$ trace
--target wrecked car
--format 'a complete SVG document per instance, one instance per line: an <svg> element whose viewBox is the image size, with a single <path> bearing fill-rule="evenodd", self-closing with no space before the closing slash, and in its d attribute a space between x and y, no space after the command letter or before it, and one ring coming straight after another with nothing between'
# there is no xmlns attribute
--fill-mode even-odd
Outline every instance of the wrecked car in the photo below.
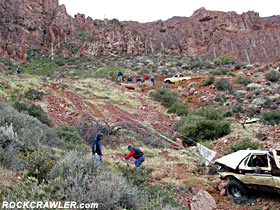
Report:
<svg viewBox="0 0 280 210"><path fill-rule="evenodd" d="M215 164L219 166L218 173L221 179L225 179L229 180L227 187L228 192L230 196L235 202L239 203L247 199L249 195L251 189L263 190L276 192L280 193L280 150L241 150L222 157L216 160Z"/></svg>

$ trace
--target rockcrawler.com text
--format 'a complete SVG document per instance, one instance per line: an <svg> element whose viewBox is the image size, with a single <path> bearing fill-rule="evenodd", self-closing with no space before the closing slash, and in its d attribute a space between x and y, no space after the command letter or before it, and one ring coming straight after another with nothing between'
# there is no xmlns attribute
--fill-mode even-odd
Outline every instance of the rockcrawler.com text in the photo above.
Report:
<svg viewBox="0 0 280 210"><path fill-rule="evenodd" d="M74 201L57 202L51 201L53 202L47 201L34 201L14 202L9 202L3 201L1 210L2 209L98 209L98 203L82 203L78 204L78 203Z"/></svg>

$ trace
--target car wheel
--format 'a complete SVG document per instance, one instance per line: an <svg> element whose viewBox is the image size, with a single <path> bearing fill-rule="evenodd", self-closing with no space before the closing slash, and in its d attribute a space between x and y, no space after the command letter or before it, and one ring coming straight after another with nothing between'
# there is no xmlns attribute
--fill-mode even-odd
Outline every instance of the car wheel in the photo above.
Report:
<svg viewBox="0 0 280 210"><path fill-rule="evenodd" d="M166 83L168 84L172 84L170 80L167 80Z"/></svg>
<svg viewBox="0 0 280 210"><path fill-rule="evenodd" d="M249 192L248 188L243 184L240 182L236 180L230 180L230 181L227 187L228 192L230 196L235 203L247 203Z"/></svg>

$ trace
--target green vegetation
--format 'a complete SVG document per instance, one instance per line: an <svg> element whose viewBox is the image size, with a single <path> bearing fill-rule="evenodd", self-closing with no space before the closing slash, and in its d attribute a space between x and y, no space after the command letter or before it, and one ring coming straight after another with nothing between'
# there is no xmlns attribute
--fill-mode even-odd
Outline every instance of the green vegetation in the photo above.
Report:
<svg viewBox="0 0 280 210"><path fill-rule="evenodd" d="M199 85L202 86L208 86L214 83L215 79L216 78L212 75L210 76Z"/></svg>
<svg viewBox="0 0 280 210"><path fill-rule="evenodd" d="M13 107L20 112L26 112L31 116L35 117L36 118L43 123L49 126L53 126L53 122L50 120L45 112L41 107L41 106L33 104L30 105L28 104L18 102L14 102Z"/></svg>
<svg viewBox="0 0 280 210"><path fill-rule="evenodd" d="M216 86L217 90L223 91L225 90L232 91L233 87L233 85L229 82L230 81L224 78L223 78L219 80L218 79L215 83L215 88Z"/></svg>
<svg viewBox="0 0 280 210"><path fill-rule="evenodd" d="M280 74L277 72L273 70L265 74L265 78L270 81L273 82L278 82L280 79Z"/></svg>
<svg viewBox="0 0 280 210"><path fill-rule="evenodd" d="M44 93L43 91L38 90L31 88L30 88L24 93L24 97L30 100L41 100Z"/></svg>
<svg viewBox="0 0 280 210"><path fill-rule="evenodd" d="M214 63L217 65L224 65L235 64L236 62L232 56L230 56L224 55L226 56L221 56L215 59L214 58Z"/></svg>
<svg viewBox="0 0 280 210"><path fill-rule="evenodd" d="M55 129L56 132L59 137L59 138L64 139L67 149L75 149L78 145L82 145L84 142L77 129L74 127L67 125L62 125L60 126L56 126Z"/></svg>
<svg viewBox="0 0 280 210"><path fill-rule="evenodd" d="M248 85L249 84L252 82L250 79L245 77L241 75L239 75L235 78L235 82L238 84Z"/></svg>
<svg viewBox="0 0 280 210"><path fill-rule="evenodd" d="M33 152L24 157L23 161L25 169L27 169L28 173L27 175L35 178L40 182L47 180L47 175L55 164L55 160L54 160L50 158L48 153L44 151L38 150L37 150Z"/></svg>
<svg viewBox="0 0 280 210"><path fill-rule="evenodd" d="M185 143L190 145L194 145L197 141L212 140L221 137L230 133L230 124L224 120L224 117L222 111L211 108L202 108L204 109L195 110L189 113L187 117L181 119L175 126L180 133L179 137L181 137Z"/></svg>
<svg viewBox="0 0 280 210"><path fill-rule="evenodd" d="M280 112L275 110L268 112L266 112L262 113L262 118L263 116L264 120L268 121L270 123L276 124L280 124Z"/></svg>
<svg viewBox="0 0 280 210"><path fill-rule="evenodd" d="M227 75L231 72L227 69L225 68L219 68L221 69L217 69L210 72L211 74L216 75Z"/></svg>
<svg viewBox="0 0 280 210"><path fill-rule="evenodd" d="M160 88L150 92L149 95L152 99L159 102L164 106L168 108L172 106L174 103L179 102L178 95L178 93L171 91L170 91L166 88Z"/></svg>
<svg viewBox="0 0 280 210"><path fill-rule="evenodd" d="M232 144L229 148L225 153L225 155L233 153L240 150L245 150L250 148L251 149L257 149L262 145L257 141L255 141L249 138L247 138L239 142Z"/></svg>
<svg viewBox="0 0 280 210"><path fill-rule="evenodd" d="M122 71L125 75L125 71L122 67L118 66L109 66L107 67L103 67L99 69L94 73L94 77L99 78L106 78L110 79L114 81L117 81L117 76L119 71Z"/></svg>
<svg viewBox="0 0 280 210"><path fill-rule="evenodd" d="M187 106L180 102L177 102L171 105L173 106L169 107L168 112L169 113L173 113L179 116L187 116L189 112L188 108L187 107Z"/></svg>

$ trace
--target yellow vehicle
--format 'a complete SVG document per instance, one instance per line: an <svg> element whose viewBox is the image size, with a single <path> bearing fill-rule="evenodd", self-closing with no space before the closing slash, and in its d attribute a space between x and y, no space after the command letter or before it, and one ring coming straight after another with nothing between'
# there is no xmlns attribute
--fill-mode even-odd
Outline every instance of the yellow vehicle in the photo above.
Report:
<svg viewBox="0 0 280 210"><path fill-rule="evenodd" d="M164 80L164 84L165 83L171 84L180 82L191 79L191 77L186 77L182 74L178 73L180 74L175 74L173 77L167 78Z"/></svg>

